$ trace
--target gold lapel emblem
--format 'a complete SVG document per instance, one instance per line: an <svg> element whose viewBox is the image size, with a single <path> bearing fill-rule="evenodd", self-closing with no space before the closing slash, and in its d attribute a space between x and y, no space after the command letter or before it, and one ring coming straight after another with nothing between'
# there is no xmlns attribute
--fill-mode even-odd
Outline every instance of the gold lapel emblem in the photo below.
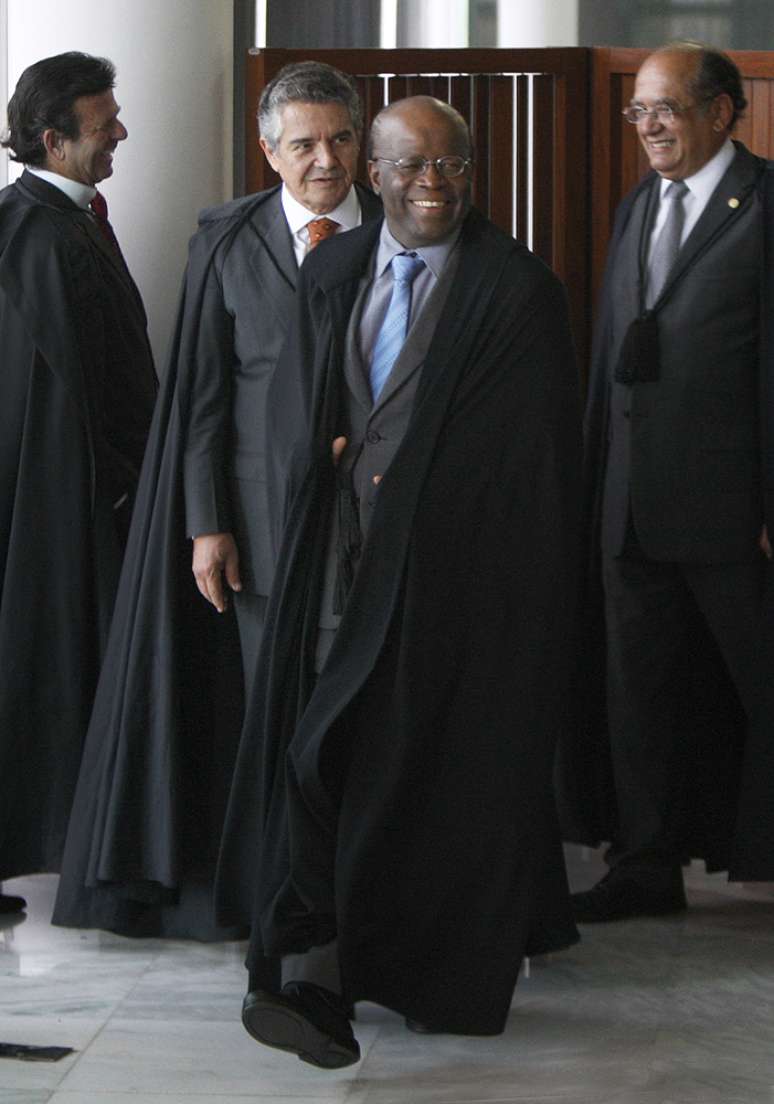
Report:
<svg viewBox="0 0 774 1104"><path fill-rule="evenodd" d="M737 209L740 205L740 201L737 197L733 197L728 200L728 206L733 209Z"/></svg>

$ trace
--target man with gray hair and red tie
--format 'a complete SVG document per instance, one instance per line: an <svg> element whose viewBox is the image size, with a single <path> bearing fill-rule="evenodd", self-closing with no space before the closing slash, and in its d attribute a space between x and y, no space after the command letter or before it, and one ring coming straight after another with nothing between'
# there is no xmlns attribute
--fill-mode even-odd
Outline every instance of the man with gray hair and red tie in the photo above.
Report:
<svg viewBox="0 0 774 1104"><path fill-rule="evenodd" d="M209 890L241 718L242 686L249 697L275 561L269 531L265 470L266 394L286 332L300 265L322 238L353 229L382 211L377 197L354 181L362 133L362 106L353 80L327 64L310 61L286 65L264 89L257 112L261 146L281 184L204 211L192 239L174 338L148 449L110 643L92 717L54 916L58 924L215 937L235 934L212 924ZM249 908L250 886L230 883L238 931ZM166 828L151 844L140 826L150 819ZM162 809L151 795L165 795Z"/></svg>

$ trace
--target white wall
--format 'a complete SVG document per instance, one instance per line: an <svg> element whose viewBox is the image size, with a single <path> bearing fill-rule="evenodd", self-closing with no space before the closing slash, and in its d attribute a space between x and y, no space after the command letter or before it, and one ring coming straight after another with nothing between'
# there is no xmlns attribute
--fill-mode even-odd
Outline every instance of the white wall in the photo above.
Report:
<svg viewBox="0 0 774 1104"><path fill-rule="evenodd" d="M233 0L4 0L7 7L7 78L9 95L24 67L38 59L72 49L109 57L117 66L116 99L130 137L118 147L113 174L101 187L110 207L110 217L131 270L140 287L148 311L151 341L161 371L174 315L188 241L200 209L232 196L233 106Z"/></svg>

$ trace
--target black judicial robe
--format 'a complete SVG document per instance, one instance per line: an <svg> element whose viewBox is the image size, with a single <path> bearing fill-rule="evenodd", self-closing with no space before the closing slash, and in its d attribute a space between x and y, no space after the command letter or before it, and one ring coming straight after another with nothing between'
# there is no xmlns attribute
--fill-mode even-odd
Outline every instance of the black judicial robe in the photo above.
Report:
<svg viewBox="0 0 774 1104"><path fill-rule="evenodd" d="M774 590L770 569L761 612L761 647L765 656L761 702L750 726L718 650L708 633L697 626L690 663L686 668L683 759L680 768L687 780L685 858L704 858L708 871L728 869L730 880L774 880L774 695L764 673L774 665ZM577 724L558 749L555 786L563 838L590 846L616 839L617 811L605 710L605 630L599 542L609 389L612 368L607 353L610 318L615 292L612 261L638 195L653 182L649 173L621 203L616 214L595 334L585 425L582 591L582 643L576 703ZM758 184L762 205L766 248L762 253L761 288L760 429L763 494L762 515L770 534L774 528L774 356L771 334L774 321L774 166L767 164Z"/></svg>
<svg viewBox="0 0 774 1104"><path fill-rule="evenodd" d="M575 942L550 782L556 739L566 723L575 611L580 454L578 383L562 287L548 269L522 246L471 210L462 229L460 267L425 363L410 426L384 478L352 590L328 660L313 688L311 677L327 526L336 492L330 444L341 428L344 406L341 361L351 305L379 235L376 223L321 245L302 269L296 310L269 397L270 448L278 530L285 527L252 706L245 725L223 848L221 906L228 915L235 866L252 873L255 891L250 965L338 937L346 996L379 1002L413 1018L465 1032L502 1031L522 957Z"/></svg>
<svg viewBox="0 0 774 1104"><path fill-rule="evenodd" d="M216 940L243 936L244 926L216 924L212 902L212 881L243 713L242 668L234 609L219 617L198 593L191 569L191 543L186 534L182 473L186 423L195 371L197 343L212 320L202 308L210 268L218 250L228 249L236 236L247 228L250 215L273 191L236 200L222 209L223 217L192 238L175 329L148 442L105 661L94 703L52 921L61 926L98 927L126 934Z"/></svg>
<svg viewBox="0 0 774 1104"><path fill-rule="evenodd" d="M76 794L53 919L62 926L99 927L135 935L159 935L214 940L244 935L244 923L218 925L212 905L212 883L244 710L241 656L233 609L219 616L198 592L191 569L191 543L187 536L182 472L187 427L203 348L223 347L225 356L233 347L233 336L222 332L224 321L205 306L213 268L232 249L260 253L264 269L275 270L278 284L290 279L271 249L276 236L265 226L277 204L277 187L206 211L190 244L188 264L170 352L146 453L108 647L84 751L84 764ZM256 301L257 330L264 316L276 328L276 304ZM371 193L358 189L364 219L372 214L376 201ZM250 280L244 290L245 311L251 294L266 295L259 282Z"/></svg>
<svg viewBox="0 0 774 1104"><path fill-rule="evenodd" d="M742 762L737 820L731 855L729 874L732 879L743 881L774 881L774 572L769 569L764 596L760 646L763 657L763 681L758 709L749 726ZM768 162L763 178L762 190L764 216L763 251L761 369L761 416L763 509L770 542L774 533L774 163Z"/></svg>
<svg viewBox="0 0 774 1104"><path fill-rule="evenodd" d="M121 563L123 544L157 385L140 296L121 258L105 242L90 217L55 187L27 172L0 196L0 878L59 869L68 818Z"/></svg>

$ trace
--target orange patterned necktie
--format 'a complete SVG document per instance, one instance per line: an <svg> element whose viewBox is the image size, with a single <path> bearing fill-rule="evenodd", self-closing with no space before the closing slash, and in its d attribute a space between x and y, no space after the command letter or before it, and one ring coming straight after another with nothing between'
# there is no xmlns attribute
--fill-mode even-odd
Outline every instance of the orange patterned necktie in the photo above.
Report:
<svg viewBox="0 0 774 1104"><path fill-rule="evenodd" d="M314 249L321 241L333 236L339 228L340 224L325 217L314 220L307 224L307 228L309 236L309 250Z"/></svg>

